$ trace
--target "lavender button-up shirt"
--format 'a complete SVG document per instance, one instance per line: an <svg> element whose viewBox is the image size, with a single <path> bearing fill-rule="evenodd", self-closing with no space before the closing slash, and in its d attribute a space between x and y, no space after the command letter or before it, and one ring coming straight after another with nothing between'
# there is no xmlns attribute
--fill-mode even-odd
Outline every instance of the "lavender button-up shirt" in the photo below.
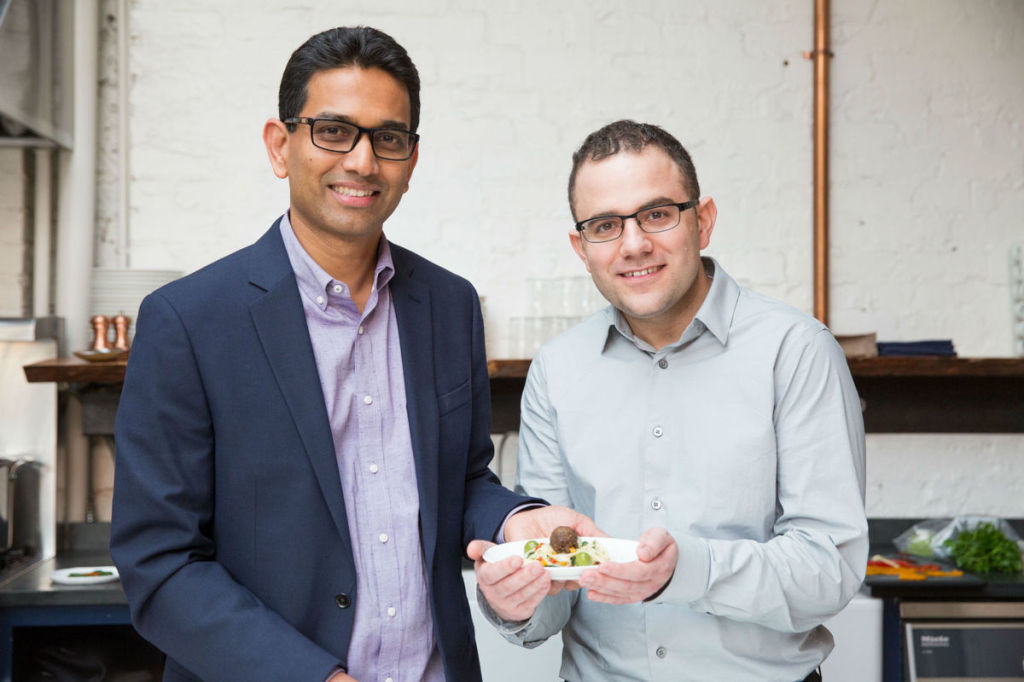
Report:
<svg viewBox="0 0 1024 682"><path fill-rule="evenodd" d="M298 285L331 427L357 574L354 627L348 650L347 671L360 682L395 682L444 681L443 668L434 636L418 521L419 501L406 404L403 368L395 313L388 284L395 273L389 245L381 236L373 288L361 314L353 301L347 285L330 277L309 255L296 238L287 213L279 226Z"/></svg>

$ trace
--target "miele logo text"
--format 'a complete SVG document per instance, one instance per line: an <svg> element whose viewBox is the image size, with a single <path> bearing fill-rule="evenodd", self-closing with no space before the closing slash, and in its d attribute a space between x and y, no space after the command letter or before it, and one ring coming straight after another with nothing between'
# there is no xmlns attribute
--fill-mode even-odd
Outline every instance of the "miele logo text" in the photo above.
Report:
<svg viewBox="0 0 1024 682"><path fill-rule="evenodd" d="M925 647L949 647L950 643L949 637L944 635L931 635L923 634L921 637L921 645Z"/></svg>

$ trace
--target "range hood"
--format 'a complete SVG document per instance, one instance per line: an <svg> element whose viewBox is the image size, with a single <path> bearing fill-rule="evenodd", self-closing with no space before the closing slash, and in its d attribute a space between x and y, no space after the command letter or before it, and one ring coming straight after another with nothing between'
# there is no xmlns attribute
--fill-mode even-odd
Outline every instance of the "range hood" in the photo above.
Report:
<svg viewBox="0 0 1024 682"><path fill-rule="evenodd" d="M0 147L72 147L72 108L73 84L72 73L74 0L0 0Z"/></svg>

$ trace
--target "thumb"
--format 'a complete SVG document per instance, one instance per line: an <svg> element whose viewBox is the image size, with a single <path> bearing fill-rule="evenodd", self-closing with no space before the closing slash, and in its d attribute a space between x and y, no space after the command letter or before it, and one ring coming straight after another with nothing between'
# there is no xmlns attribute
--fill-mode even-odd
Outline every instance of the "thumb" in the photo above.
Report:
<svg viewBox="0 0 1024 682"><path fill-rule="evenodd" d="M637 553L640 560L646 562L652 561L664 551L674 540L670 534L663 528L650 528L643 532L638 542Z"/></svg>
<svg viewBox="0 0 1024 682"><path fill-rule="evenodd" d="M495 546L494 543L482 540L473 540L468 544L466 551L467 556L472 560L476 561L482 559L484 552L491 547Z"/></svg>

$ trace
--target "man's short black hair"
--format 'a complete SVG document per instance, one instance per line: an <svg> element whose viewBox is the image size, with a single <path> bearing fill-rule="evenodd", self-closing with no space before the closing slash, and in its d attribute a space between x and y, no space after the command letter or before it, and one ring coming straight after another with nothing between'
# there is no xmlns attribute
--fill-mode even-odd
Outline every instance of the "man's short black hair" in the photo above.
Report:
<svg viewBox="0 0 1024 682"><path fill-rule="evenodd" d="M688 152L676 138L656 125L636 122L631 120L620 120L609 124L588 135L580 147L572 156L573 163L568 184L568 197L571 211L575 220L574 191L576 178L579 168L588 161L598 161L623 151L640 152L648 145L654 145L664 150L680 169L685 187L690 199L697 199L701 196L695 168Z"/></svg>
<svg viewBox="0 0 1024 682"><path fill-rule="evenodd" d="M391 37L379 30L365 26L333 28L312 36L291 55L283 73L279 90L279 117L282 121L299 115L308 97L308 84L313 75L320 71L353 66L365 69L378 68L389 74L405 86L409 96L411 113L410 130L415 132L418 128L420 109L420 81L418 71L404 48Z"/></svg>

